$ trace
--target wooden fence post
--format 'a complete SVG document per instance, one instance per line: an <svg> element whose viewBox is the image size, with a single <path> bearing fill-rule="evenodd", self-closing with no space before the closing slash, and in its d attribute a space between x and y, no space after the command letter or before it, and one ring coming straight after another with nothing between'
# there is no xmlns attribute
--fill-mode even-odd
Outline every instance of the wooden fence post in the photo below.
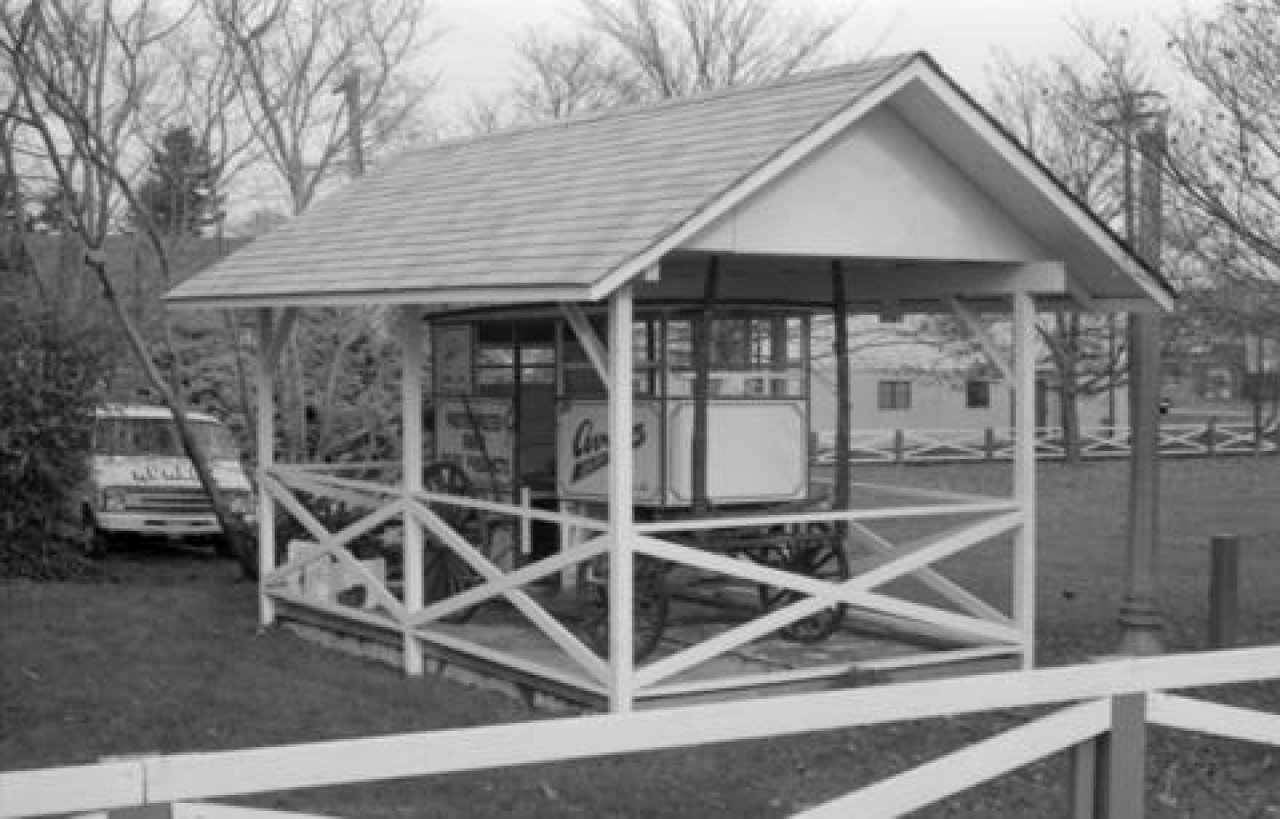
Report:
<svg viewBox="0 0 1280 819"><path fill-rule="evenodd" d="M1146 780L1146 693L1112 696L1112 720L1110 733L1099 740L1097 775L1099 787L1097 791L1096 819L1141 819L1144 815Z"/></svg>
<svg viewBox="0 0 1280 819"><path fill-rule="evenodd" d="M151 805L113 810L98 816L104 816L108 819L170 819L174 816L173 805Z"/></svg>
<svg viewBox="0 0 1280 819"><path fill-rule="evenodd" d="M1208 644L1212 648L1235 647L1238 638L1239 580L1239 537L1234 535L1218 535L1210 539L1210 560Z"/></svg>
<svg viewBox="0 0 1280 819"><path fill-rule="evenodd" d="M893 445L894 461L898 463L904 462L905 458L905 432L901 429L894 429Z"/></svg>
<svg viewBox="0 0 1280 819"><path fill-rule="evenodd" d="M1069 787L1070 804L1068 814L1071 819L1096 819L1098 802L1098 754L1099 740L1095 738L1080 743L1070 750Z"/></svg>
<svg viewBox="0 0 1280 819"><path fill-rule="evenodd" d="M991 426L984 429L984 452L986 460L994 460L996 451L995 432Z"/></svg>

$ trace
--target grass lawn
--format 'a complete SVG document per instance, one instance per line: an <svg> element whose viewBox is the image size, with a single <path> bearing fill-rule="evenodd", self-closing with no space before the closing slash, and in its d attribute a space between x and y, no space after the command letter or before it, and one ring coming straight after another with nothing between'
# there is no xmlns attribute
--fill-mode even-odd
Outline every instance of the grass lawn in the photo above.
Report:
<svg viewBox="0 0 1280 819"><path fill-rule="evenodd" d="M437 680L407 681L395 670L319 648L278 629L258 633L253 587L237 581L234 566L200 555L136 549L105 564L116 583L0 583L0 770L94 761L104 755L217 749L549 718L500 697ZM774 740L370 785L267 795L249 802L346 816L695 817L783 816L1021 722L1026 713L997 713L978 717L902 724ZM1236 532L1243 538L1242 635L1245 644L1280 642L1280 457L1165 461L1161 523L1161 600L1170 648L1189 651L1203 647L1209 536ZM1126 468L1122 463L1041 466L1039 634L1042 664L1072 663L1114 650L1119 638L1115 622L1124 571ZM1280 816L1280 762L1276 751L1153 731L1148 764L1152 816ZM1064 815L1065 763L1052 759L925 812L924 816L1024 817ZM862 468L855 479L1001 493L1008 487L1009 465ZM1008 579L999 550L956 569L967 585L998 598ZM1215 695L1280 713L1280 684L1237 686Z"/></svg>

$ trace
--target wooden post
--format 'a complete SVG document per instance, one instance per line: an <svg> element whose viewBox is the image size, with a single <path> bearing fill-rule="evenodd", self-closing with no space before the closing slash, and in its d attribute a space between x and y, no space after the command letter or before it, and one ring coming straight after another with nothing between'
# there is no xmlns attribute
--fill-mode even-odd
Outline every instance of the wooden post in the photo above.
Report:
<svg viewBox="0 0 1280 819"><path fill-rule="evenodd" d="M1211 564L1209 591L1208 644L1209 648L1230 648L1235 646L1238 640L1239 588L1239 537L1234 535L1220 535L1210 538Z"/></svg>
<svg viewBox="0 0 1280 819"><path fill-rule="evenodd" d="M996 447L995 430L991 427L986 427L984 431L984 445L983 443L984 458L989 461L995 459Z"/></svg>
<svg viewBox="0 0 1280 819"><path fill-rule="evenodd" d="M259 324L255 379L256 395L256 430L258 502L258 561L259 583L259 619L262 626L274 624L276 615L274 601L266 592L264 579L275 567L275 500L265 488L266 480L274 464L274 428L273 363L270 357L274 342L272 309L264 308L259 311Z"/></svg>
<svg viewBox="0 0 1280 819"><path fill-rule="evenodd" d="M704 287L703 309L695 325L693 357L695 369L693 394L694 408L691 454L691 489L695 514L704 514L708 509L709 411L709 386L712 340L713 305L718 284L719 262L718 257L713 255L710 259Z"/></svg>
<svg viewBox="0 0 1280 819"><path fill-rule="evenodd" d="M1069 815L1071 819L1096 819L1098 802L1098 756L1099 740L1091 739L1077 745L1071 749L1069 775L1070 800Z"/></svg>
<svg viewBox="0 0 1280 819"><path fill-rule="evenodd" d="M609 481L610 563L608 580L610 668L609 700L611 713L624 713L632 710L634 698L633 644L634 640L634 566L633 455L632 442L633 426L632 351L633 287L629 284L619 289L609 301L609 352L612 381L609 399Z"/></svg>
<svg viewBox="0 0 1280 819"><path fill-rule="evenodd" d="M1036 532L1036 432L1035 417L1036 329L1034 300L1028 292L1015 292L1013 296L1015 362L1014 398L1015 402L1014 494L1023 518L1015 536L1012 577L1013 591L1013 616L1023 640L1022 665L1027 669L1034 665L1035 634Z"/></svg>
<svg viewBox="0 0 1280 819"><path fill-rule="evenodd" d="M89 814L89 816L100 816L106 819L171 819L175 814L172 804L164 804L160 805L150 805L119 809L109 811L104 814Z"/></svg>
<svg viewBox="0 0 1280 819"><path fill-rule="evenodd" d="M836 438L836 455L833 508L839 510L847 509L850 502L850 453L851 393L849 366L848 307L844 276L838 261L833 261L831 266L834 331L833 343L835 350L837 401Z"/></svg>
<svg viewBox="0 0 1280 819"><path fill-rule="evenodd" d="M422 410L423 331L421 314L413 308L403 307L399 319L399 332L402 361L401 395L402 405L402 489L405 497L422 490L423 457ZM409 616L422 609L424 596L423 535L421 524L406 510L403 516L403 602ZM412 676L422 675L424 669L421 645L416 637L412 626L405 624L402 631L405 674Z"/></svg>
<svg viewBox="0 0 1280 819"><path fill-rule="evenodd" d="M1208 455L1212 456L1216 454L1217 440L1216 442L1217 431L1216 416L1211 416L1206 425L1206 450Z"/></svg>
<svg viewBox="0 0 1280 819"><path fill-rule="evenodd" d="M1112 700L1112 721L1110 733L1100 740L1098 801L1096 815L1100 819L1137 819L1144 816L1146 780L1146 694L1140 693L1115 696Z"/></svg>
<svg viewBox="0 0 1280 819"><path fill-rule="evenodd" d="M894 429L892 446L894 462L901 463L905 461L905 434L903 429Z"/></svg>

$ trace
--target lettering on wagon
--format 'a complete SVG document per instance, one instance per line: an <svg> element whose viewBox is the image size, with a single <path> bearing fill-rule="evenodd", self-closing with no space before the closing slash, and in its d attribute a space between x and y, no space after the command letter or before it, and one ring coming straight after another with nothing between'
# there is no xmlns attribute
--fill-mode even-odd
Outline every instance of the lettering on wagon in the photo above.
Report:
<svg viewBox="0 0 1280 819"><path fill-rule="evenodd" d="M577 427L573 436L572 450L574 461L570 482L578 482L601 470L609 463L609 437L607 432L597 431L591 419L584 419ZM647 441L647 433L643 423L636 423L633 427L632 445L633 449L640 449Z"/></svg>

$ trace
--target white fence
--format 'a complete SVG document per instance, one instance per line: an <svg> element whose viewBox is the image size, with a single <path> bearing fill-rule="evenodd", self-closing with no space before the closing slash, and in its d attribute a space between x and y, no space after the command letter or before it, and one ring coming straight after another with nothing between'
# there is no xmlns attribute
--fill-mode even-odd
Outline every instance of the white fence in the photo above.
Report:
<svg viewBox="0 0 1280 819"><path fill-rule="evenodd" d="M197 800L412 777L770 737L1023 707L1062 704L1061 710L804 812L802 816L894 817L938 801L1056 752L1071 751L1074 763L1069 788L1074 818L1143 816L1145 731L1147 723L1280 747L1280 715L1166 694L1167 690L1280 678L1280 648L1268 647L1116 661L973 677L655 710L243 750L153 756L81 766L0 773L0 818L125 809L111 816L204 816L243 819L281 815L252 809L185 804ZM169 806L133 813L144 806Z"/></svg>
<svg viewBox="0 0 1280 819"><path fill-rule="evenodd" d="M953 462L1012 459L1014 438L1012 427L981 429L904 429L852 430L850 437L850 462L859 464ZM1162 424L1159 430L1159 452L1165 456L1251 455L1276 452L1280 443L1280 431L1274 426L1259 433L1251 423L1218 423L1211 421L1203 424ZM1080 456L1087 459L1126 458L1130 452L1129 427L1093 427L1080 430ZM1036 452L1039 459L1065 458L1064 434L1062 427L1041 427L1036 429ZM832 465L836 460L834 432L826 430L817 433L815 463Z"/></svg>

